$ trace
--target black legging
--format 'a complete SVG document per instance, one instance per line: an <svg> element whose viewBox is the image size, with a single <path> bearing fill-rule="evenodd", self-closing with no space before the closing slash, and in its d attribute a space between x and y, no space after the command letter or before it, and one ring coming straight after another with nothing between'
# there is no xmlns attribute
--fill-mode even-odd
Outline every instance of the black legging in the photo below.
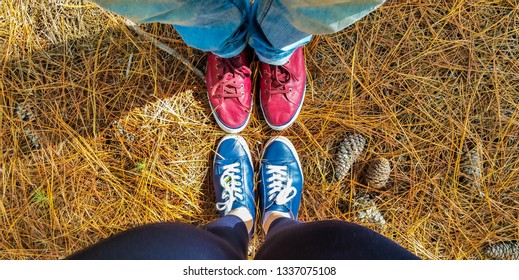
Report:
<svg viewBox="0 0 519 280"><path fill-rule="evenodd" d="M201 228L181 223L161 223L146 225L125 231L76 253L68 257L68 259L215 259L246 259L249 238L245 224L237 216L227 215ZM286 218L274 220L264 243L259 249L255 257L257 259L357 259L361 260L382 259L418 259L416 256L389 239L367 228L351 223L333 220L303 223Z"/></svg>

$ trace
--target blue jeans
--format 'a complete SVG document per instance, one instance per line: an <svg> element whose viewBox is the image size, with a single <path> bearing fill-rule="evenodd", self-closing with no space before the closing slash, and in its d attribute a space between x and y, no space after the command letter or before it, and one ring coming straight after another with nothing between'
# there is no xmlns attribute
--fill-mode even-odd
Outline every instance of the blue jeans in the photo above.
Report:
<svg viewBox="0 0 519 280"><path fill-rule="evenodd" d="M66 259L141 259L206 259L215 260L246 259L249 237L245 224L237 216L227 215L201 228L179 223L165 223L151 224L135 228L118 234L73 254ZM282 218L274 221L271 225L266 240L256 253L255 259L312 259L325 260L329 259L378 260L398 259L405 260L419 258L391 240L367 228L356 224L333 220L303 223L287 218Z"/></svg>
<svg viewBox="0 0 519 280"><path fill-rule="evenodd" d="M110 11L126 17L137 23L146 23L157 22L174 25L175 29L189 46L205 51L212 52L221 57L229 58L239 54L248 44L254 49L260 60L268 64L281 65L286 62L295 49L309 42L313 34L329 34L344 29L383 4L385 0L257 0L251 5L249 0L115 0L92 0L96 3Z"/></svg>

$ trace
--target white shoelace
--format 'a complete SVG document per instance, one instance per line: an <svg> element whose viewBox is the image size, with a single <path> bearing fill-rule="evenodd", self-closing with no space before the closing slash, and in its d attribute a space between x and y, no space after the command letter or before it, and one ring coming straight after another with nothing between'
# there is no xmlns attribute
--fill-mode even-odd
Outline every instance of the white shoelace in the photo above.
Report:
<svg viewBox="0 0 519 280"><path fill-rule="evenodd" d="M275 198L275 204L282 205L286 203L290 200L297 195L297 189L292 186L292 179L288 178L287 166L266 165L266 174L271 175L267 180L268 185L266 186L269 190L267 194L269 196L268 198L269 202Z"/></svg>
<svg viewBox="0 0 519 280"><path fill-rule="evenodd" d="M232 204L238 199L243 200L242 188L240 188L242 184L240 180L241 180L240 171L239 167L241 163L237 162L235 163L222 166L224 171L220 179L220 184L223 188L221 196L223 202L218 202L216 205L218 211L224 211L225 215L229 213L232 207Z"/></svg>

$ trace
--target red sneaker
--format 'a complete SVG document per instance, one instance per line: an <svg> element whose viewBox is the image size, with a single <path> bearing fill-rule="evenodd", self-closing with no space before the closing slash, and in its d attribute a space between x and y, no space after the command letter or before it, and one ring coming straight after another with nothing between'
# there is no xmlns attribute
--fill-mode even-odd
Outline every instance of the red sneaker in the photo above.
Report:
<svg viewBox="0 0 519 280"><path fill-rule="evenodd" d="M265 119L270 127L275 130L281 130L290 126L296 119L301 109L305 94L306 78L305 61L302 47L298 47L286 64L279 66L275 66L260 62L261 77L260 82L260 105Z"/></svg>
<svg viewBox="0 0 519 280"><path fill-rule="evenodd" d="M208 53L207 58L206 85L207 85L208 97L212 111L219 126L227 133L237 133L243 130L250 119L252 104L251 81L251 71L249 67L250 61L245 51L239 55L232 58L222 58L212 53Z"/></svg>

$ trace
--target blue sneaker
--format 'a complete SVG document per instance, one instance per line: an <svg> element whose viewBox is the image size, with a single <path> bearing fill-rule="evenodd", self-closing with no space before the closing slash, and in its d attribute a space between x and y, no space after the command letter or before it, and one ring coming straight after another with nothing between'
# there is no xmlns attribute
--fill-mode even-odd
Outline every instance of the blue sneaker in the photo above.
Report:
<svg viewBox="0 0 519 280"><path fill-rule="evenodd" d="M255 215L254 176L253 165L249 148L244 138L238 135L231 134L225 136L220 142L217 147L213 165L213 183L215 188L216 206L220 216L228 215L230 211L244 206L250 213L254 221Z"/></svg>
<svg viewBox="0 0 519 280"><path fill-rule="evenodd" d="M272 211L277 211L288 215L293 219L297 219L303 184L303 174L300 162L295 148L291 142L285 137L280 136L271 139L267 142L262 155L260 163L260 180L259 184L260 204L260 210L265 220L265 213Z"/></svg>

